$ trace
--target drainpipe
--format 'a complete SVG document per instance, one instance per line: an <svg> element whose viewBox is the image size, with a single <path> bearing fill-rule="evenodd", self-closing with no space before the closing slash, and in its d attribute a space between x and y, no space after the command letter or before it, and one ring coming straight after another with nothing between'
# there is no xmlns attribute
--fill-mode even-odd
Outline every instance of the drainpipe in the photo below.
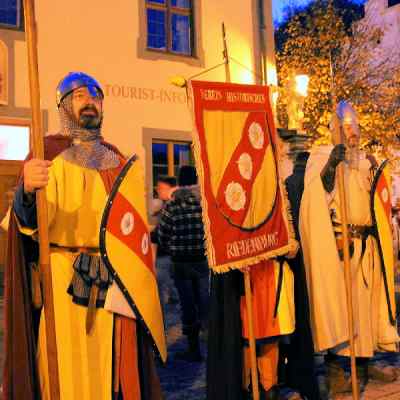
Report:
<svg viewBox="0 0 400 400"><path fill-rule="evenodd" d="M264 80L265 84L270 85L277 86L275 52L274 29L272 17L272 0L257 0L258 13L259 17L259 33L261 60L262 73L265 78Z"/></svg>

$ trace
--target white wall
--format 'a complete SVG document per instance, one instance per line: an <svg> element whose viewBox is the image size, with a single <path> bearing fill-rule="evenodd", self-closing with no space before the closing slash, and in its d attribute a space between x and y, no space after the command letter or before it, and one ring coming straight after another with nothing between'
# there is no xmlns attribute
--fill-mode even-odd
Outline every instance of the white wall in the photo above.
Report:
<svg viewBox="0 0 400 400"><path fill-rule="evenodd" d="M388 57L394 51L398 51L398 44L400 40L400 4L389 8L387 7L388 3L387 0L369 0L365 6L365 19L377 26L381 27L384 31L384 35L380 44L378 52L381 56ZM400 153L399 149L392 149L392 156L394 159L392 163L393 172L392 177L392 186L393 188L392 203L395 204L400 200Z"/></svg>
<svg viewBox="0 0 400 400"><path fill-rule="evenodd" d="M381 49L386 49L389 53L393 48L397 48L400 37L400 4L389 8L387 0L369 0L365 6L365 12L366 16L365 19L378 26L384 30L384 34L380 46Z"/></svg>
<svg viewBox="0 0 400 400"><path fill-rule="evenodd" d="M143 156L142 131L143 127L169 130L190 131L192 126L190 114L185 103L184 90L169 85L169 77L176 75L190 76L203 69L180 62L159 60L155 61L139 59L137 55L137 42L139 35L139 0L70 0L66 1L52 0L36 0L36 10L38 25L39 61L42 106L49 111L49 131L58 131L58 115L55 104L55 89L59 81L67 72L80 70L91 74L100 81L106 91L104 128L103 133L106 139L117 145L127 155L135 152ZM254 68L254 53L253 0L201 0L201 17L202 47L205 53L204 67L208 68L222 61L221 21L225 22L231 56L237 59L250 68ZM15 82L17 107L29 107L25 42L17 42L15 48ZM232 65L232 78L234 82L253 83L253 76L247 70ZM207 75L202 79L224 80L224 68Z"/></svg>

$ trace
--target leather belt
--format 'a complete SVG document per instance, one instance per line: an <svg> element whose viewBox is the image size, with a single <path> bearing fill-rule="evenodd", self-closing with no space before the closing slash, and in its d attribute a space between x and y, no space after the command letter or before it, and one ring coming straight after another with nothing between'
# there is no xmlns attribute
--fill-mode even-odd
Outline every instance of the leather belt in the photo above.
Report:
<svg viewBox="0 0 400 400"><path fill-rule="evenodd" d="M99 248L91 247L79 247L63 246L56 244L50 243L50 248L68 252L73 253L82 253L92 255L98 255L101 253L100 252Z"/></svg>

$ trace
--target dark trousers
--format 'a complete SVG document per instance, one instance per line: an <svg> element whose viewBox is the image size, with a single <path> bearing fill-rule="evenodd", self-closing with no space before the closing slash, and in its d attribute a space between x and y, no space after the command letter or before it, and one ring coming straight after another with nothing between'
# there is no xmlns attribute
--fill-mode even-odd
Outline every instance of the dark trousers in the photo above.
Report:
<svg viewBox="0 0 400 400"><path fill-rule="evenodd" d="M181 307L182 333L185 335L189 335L203 328L207 327L209 302L209 271L207 261L202 262L173 262L173 277L178 293Z"/></svg>
<svg viewBox="0 0 400 400"><path fill-rule="evenodd" d="M296 327L295 332L290 336L290 344L281 344L280 351L280 366L281 378L285 384L291 388L296 390L303 396L310 400L318 400L321 398L314 364L314 347L310 322L310 314L305 271L301 252L293 259L291 259L289 263L294 274L294 288Z"/></svg>

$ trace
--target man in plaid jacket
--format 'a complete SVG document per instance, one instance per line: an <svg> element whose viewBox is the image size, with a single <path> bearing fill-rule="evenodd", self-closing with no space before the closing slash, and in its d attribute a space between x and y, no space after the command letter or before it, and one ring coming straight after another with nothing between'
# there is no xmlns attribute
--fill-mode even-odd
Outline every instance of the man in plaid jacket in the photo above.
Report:
<svg viewBox="0 0 400 400"><path fill-rule="evenodd" d="M199 343L199 336L200 330L206 328L208 313L209 291L209 273L207 259L205 253L204 231L202 219L202 213L199 190L195 168L191 166L182 166L179 171L178 182L179 189L175 191L171 199L162 211L157 229L159 244L171 254L173 269L173 277L179 296L181 305L182 333L188 337L188 350L182 353L178 353L176 357L189 361L202 361Z"/></svg>

